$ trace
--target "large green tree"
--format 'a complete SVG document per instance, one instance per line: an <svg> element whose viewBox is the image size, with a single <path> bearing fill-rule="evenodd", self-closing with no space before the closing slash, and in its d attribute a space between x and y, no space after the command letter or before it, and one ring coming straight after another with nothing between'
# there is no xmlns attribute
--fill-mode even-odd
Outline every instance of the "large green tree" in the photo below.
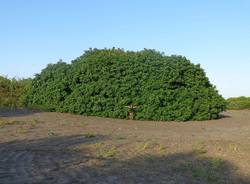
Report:
<svg viewBox="0 0 250 184"><path fill-rule="evenodd" d="M194 65L184 57L180 56L166 56L162 53L152 50L145 49L137 52L128 51L112 48L114 49L90 49L70 64L62 62L48 65L41 73L36 76L27 95L27 103L29 106L42 108L48 110L106 117L127 118L129 109L126 107L132 105L136 107L134 115L134 119L149 120L177 120L181 121L214 119L219 117L219 113L225 109L225 101L215 88L209 81L203 69L198 65Z"/></svg>

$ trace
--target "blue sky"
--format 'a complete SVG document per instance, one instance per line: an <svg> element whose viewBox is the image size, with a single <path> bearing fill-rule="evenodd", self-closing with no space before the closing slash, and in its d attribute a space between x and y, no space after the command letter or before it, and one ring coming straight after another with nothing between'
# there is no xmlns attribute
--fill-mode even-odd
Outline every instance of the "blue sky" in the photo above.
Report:
<svg viewBox="0 0 250 184"><path fill-rule="evenodd" d="M48 63L54 63L61 59L68 62L82 54L84 50L91 48L118 47L130 50L140 50L144 48L152 48L164 52L168 55L175 54L184 55L194 63L200 63L205 70L212 83L216 85L218 90L225 97L246 95L250 97L250 1L246 0L162 0L67 0L1 0L0 9L0 74L12 77L32 77L35 73L39 73Z"/></svg>

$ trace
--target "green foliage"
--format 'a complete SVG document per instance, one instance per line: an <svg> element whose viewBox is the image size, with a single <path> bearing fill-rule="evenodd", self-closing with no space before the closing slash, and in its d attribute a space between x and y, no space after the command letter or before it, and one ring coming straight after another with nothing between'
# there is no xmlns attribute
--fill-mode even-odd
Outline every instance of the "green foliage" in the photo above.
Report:
<svg viewBox="0 0 250 184"><path fill-rule="evenodd" d="M237 97L235 98L231 98L227 99L227 109L234 110L250 109L250 97Z"/></svg>
<svg viewBox="0 0 250 184"><path fill-rule="evenodd" d="M208 161L205 161L205 159L200 157L195 160L199 162L193 162L189 161L181 165L180 169L186 171L191 172L192 177L197 180L198 179L206 183L218 183L218 181L220 178L220 177L219 173L223 171L224 167L224 163L223 162L220 158L216 158L208 159Z"/></svg>
<svg viewBox="0 0 250 184"><path fill-rule="evenodd" d="M37 107L52 111L67 112L79 114L119 118L127 118L129 109L126 106L132 105L137 107L134 112L134 119L147 120L177 120L181 121L214 119L219 117L219 113L225 109L225 100L220 96L215 88L209 81L204 72L199 65L194 65L184 57L178 56L167 56L154 50L144 50L136 52L112 48L114 49L91 49L75 60L70 65L60 61L56 64L50 64L41 73L36 76L32 82L32 86L28 91L26 98L28 106Z"/></svg>
<svg viewBox="0 0 250 184"><path fill-rule="evenodd" d="M16 108L23 107L25 98L23 94L25 94L25 91L27 91L29 86L31 83L31 79L23 79L19 80L15 79L9 79L5 77L0 76L0 108Z"/></svg>

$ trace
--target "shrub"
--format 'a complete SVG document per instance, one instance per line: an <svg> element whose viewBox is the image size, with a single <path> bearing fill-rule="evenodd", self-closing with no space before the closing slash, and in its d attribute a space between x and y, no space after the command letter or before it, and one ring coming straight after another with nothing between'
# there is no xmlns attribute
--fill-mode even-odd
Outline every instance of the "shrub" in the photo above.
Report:
<svg viewBox="0 0 250 184"><path fill-rule="evenodd" d="M31 79L23 79L19 80L15 79L9 79L5 77L1 76L0 77L0 108L16 108L23 107L24 103L24 98L25 100L24 94L28 87L31 83Z"/></svg>
<svg viewBox="0 0 250 184"><path fill-rule="evenodd" d="M231 98L227 99L227 109L231 110L235 110L250 109L250 97L238 97L234 98Z"/></svg>
<svg viewBox="0 0 250 184"><path fill-rule="evenodd" d="M200 65L194 65L184 57L180 56L167 56L154 50L149 50L145 49L137 52L128 51L112 48L114 49L91 49L75 60L71 64L67 64L61 61L55 64L49 64L41 73L36 76L32 82L32 86L28 91L26 101L29 106L36 107L52 111L67 112L79 114L119 118L127 118L129 109L126 107L132 105L136 107L133 118L143 120L177 120L181 121L214 119L219 117L219 113L225 109L225 100L218 93L215 87L209 81Z"/></svg>

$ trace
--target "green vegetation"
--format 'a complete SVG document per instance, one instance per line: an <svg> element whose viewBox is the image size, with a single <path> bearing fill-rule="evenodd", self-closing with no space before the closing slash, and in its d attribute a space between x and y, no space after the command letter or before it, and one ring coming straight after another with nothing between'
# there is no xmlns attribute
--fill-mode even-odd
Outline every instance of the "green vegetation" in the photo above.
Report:
<svg viewBox="0 0 250 184"><path fill-rule="evenodd" d="M50 137L54 137L59 135L59 134L55 132L51 129L49 129L48 132L48 136Z"/></svg>
<svg viewBox="0 0 250 184"><path fill-rule="evenodd" d="M193 147L193 154L197 156L207 153L206 145L204 141L199 141L195 143Z"/></svg>
<svg viewBox="0 0 250 184"><path fill-rule="evenodd" d="M24 96L25 92L28 88L31 83L31 79L23 79L19 80L15 79L9 79L5 77L0 76L0 108L9 108L13 109L14 108L18 108L23 107L24 103Z"/></svg>
<svg viewBox="0 0 250 184"><path fill-rule="evenodd" d="M41 73L36 75L26 95L26 102L29 107L36 107L50 111L67 112L88 115L119 118L128 118L129 106L136 107L132 118L140 120L177 120L179 121L215 119L219 117L219 113L225 109L226 103L222 96L219 95L215 87L209 81L200 65L194 65L184 57L180 56L167 56L154 50L145 50L136 52L128 51L113 48L100 50L96 49L91 49L75 60L71 64L67 64L61 61L55 64L49 64Z"/></svg>
<svg viewBox="0 0 250 184"><path fill-rule="evenodd" d="M97 136L95 133L91 133L89 132L83 136L86 138L93 138Z"/></svg>
<svg viewBox="0 0 250 184"><path fill-rule="evenodd" d="M8 125L24 125L26 122L14 120L4 120L0 119L0 127L2 127Z"/></svg>
<svg viewBox="0 0 250 184"><path fill-rule="evenodd" d="M4 120L0 119L0 128L6 126L15 125L19 125L27 127L25 128L29 128L31 129L36 128L36 127L39 123L43 123L43 122L36 119L34 119L30 121L26 121L12 120Z"/></svg>
<svg viewBox="0 0 250 184"><path fill-rule="evenodd" d="M237 97L235 98L231 98L227 99L227 109L234 110L250 109L250 97Z"/></svg>
<svg viewBox="0 0 250 184"><path fill-rule="evenodd" d="M116 156L118 152L117 148L114 146L108 147L110 146L102 146L101 149L100 147L98 151L97 149L97 157L102 158L111 158Z"/></svg>
<svg viewBox="0 0 250 184"><path fill-rule="evenodd" d="M223 162L221 159L217 158L211 158L207 159L203 158L200 158L195 161L197 162L191 162L191 161L186 163L182 166L184 170L191 172L193 178L208 182L209 183L217 183L217 180L218 182L220 178L220 174L219 174L223 169Z"/></svg>
<svg viewBox="0 0 250 184"><path fill-rule="evenodd" d="M142 143L138 145L137 151L140 155L141 154L147 151L151 151L153 150L155 152L159 153L163 153L166 149L166 147L164 145L157 142L153 140L149 140L147 141Z"/></svg>

